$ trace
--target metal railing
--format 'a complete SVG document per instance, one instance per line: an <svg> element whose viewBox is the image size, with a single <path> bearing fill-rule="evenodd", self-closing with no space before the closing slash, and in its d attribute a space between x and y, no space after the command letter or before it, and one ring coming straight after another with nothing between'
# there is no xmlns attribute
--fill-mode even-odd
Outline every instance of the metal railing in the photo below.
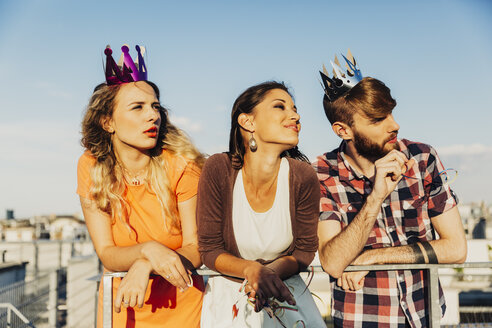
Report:
<svg viewBox="0 0 492 328"><path fill-rule="evenodd" d="M0 312L0 327L8 326L13 322L15 323L10 327L22 327L43 325L51 327L58 327L58 321L57 314L58 298L61 286L60 281L60 270L55 270L38 276L36 279L28 281L20 281L0 288L0 304L5 305ZM11 313L13 311L17 316L17 321L13 321ZM28 324L27 326L19 323L19 317L24 324Z"/></svg>
<svg viewBox="0 0 492 328"><path fill-rule="evenodd" d="M355 271L388 271L418 269L426 272L425 278L428 282L428 299L430 326L432 328L440 327L441 313L441 309L439 303L439 275L438 270L444 268L492 268L492 262L470 262L461 264L389 264L379 265L349 266L344 270L348 272ZM102 278L103 288L103 328L112 328L112 301L113 297L112 282L113 278L121 278L125 276L127 272L109 272L104 274ZM212 270L206 269L198 269L197 274L204 276L215 276L220 274ZM311 266L307 271L314 271L314 273L323 273L322 266Z"/></svg>
<svg viewBox="0 0 492 328"><path fill-rule="evenodd" d="M39 328L48 327L60 327L65 325L72 328L83 327L96 327L97 289L97 282L90 278L100 275L98 256L94 254L91 256L75 257L70 260L66 268L56 269L40 274L25 281L23 280L0 287L0 327L35 327Z"/></svg>
<svg viewBox="0 0 492 328"><path fill-rule="evenodd" d="M34 240L32 241L6 242L4 241L1 243L0 250L3 262L29 262L26 273L30 277L36 277L37 275L67 266L68 261L75 256L79 256L90 255L94 253L94 249L91 240Z"/></svg>
<svg viewBox="0 0 492 328"><path fill-rule="evenodd" d="M7 309L6 318L6 326L7 328L11 328L20 326L18 321L20 321L27 327L34 327L34 326L17 308L10 303L0 303L0 309ZM16 315L18 317L13 317L12 313Z"/></svg>
<svg viewBox="0 0 492 328"><path fill-rule="evenodd" d="M97 292L97 282L91 278L100 276L98 255L94 254L92 256L76 257L69 261L67 269L67 278L66 287L67 291L66 300L66 309L67 327L73 328L92 327L96 327Z"/></svg>

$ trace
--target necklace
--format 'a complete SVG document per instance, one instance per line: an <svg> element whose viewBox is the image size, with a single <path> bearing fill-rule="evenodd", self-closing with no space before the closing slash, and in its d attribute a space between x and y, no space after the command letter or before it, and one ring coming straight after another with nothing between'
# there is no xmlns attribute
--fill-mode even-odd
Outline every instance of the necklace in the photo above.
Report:
<svg viewBox="0 0 492 328"><path fill-rule="evenodd" d="M124 176L127 181L132 185L137 186L142 185L146 178L146 176L141 177L143 176L142 175L147 172L148 166L143 169L133 174L121 164L118 161L118 165L121 167L124 172Z"/></svg>

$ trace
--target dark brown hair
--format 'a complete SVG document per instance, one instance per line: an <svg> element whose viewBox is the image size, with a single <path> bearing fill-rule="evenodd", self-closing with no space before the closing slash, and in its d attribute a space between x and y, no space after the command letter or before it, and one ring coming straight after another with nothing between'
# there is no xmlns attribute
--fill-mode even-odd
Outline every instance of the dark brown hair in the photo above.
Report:
<svg viewBox="0 0 492 328"><path fill-rule="evenodd" d="M364 77L361 81L339 98L332 102L329 101L326 94L323 99L323 106L327 117L331 124L337 122L341 122L351 126L353 125L353 114L358 113L374 121L384 118L393 110L396 105L396 100L391 97L390 89L381 81L371 77Z"/></svg>
<svg viewBox="0 0 492 328"><path fill-rule="evenodd" d="M292 97L292 96L288 89L283 82L268 81L253 86L247 89L236 99L232 108L231 117L231 126L229 144L229 156L235 169L240 169L243 164L245 151L244 142L241 132L241 127L238 122L239 115L243 113L248 114L252 113L254 109L264 98L268 92L275 89L279 89L285 91ZM310 162L304 154L300 152L297 146L282 153L282 157L287 156L303 161Z"/></svg>

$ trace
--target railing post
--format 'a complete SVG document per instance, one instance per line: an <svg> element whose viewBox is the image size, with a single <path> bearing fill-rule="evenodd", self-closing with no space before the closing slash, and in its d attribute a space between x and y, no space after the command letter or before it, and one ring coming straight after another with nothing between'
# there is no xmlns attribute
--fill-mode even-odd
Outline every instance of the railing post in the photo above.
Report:
<svg viewBox="0 0 492 328"><path fill-rule="evenodd" d="M438 266L433 265L429 269L425 270L427 274L428 288L428 296L429 312L430 328L436 328L440 327L441 314L441 310L439 300L439 289L438 270Z"/></svg>
<svg viewBox="0 0 492 328"><path fill-rule="evenodd" d="M63 246L63 242L61 239L58 244L58 268L59 270L62 266L62 254Z"/></svg>
<svg viewBox="0 0 492 328"><path fill-rule="evenodd" d="M75 243L74 239L72 239L71 242L71 254L70 258L73 258L75 255L76 254Z"/></svg>
<svg viewBox="0 0 492 328"><path fill-rule="evenodd" d="M112 312L113 305L112 303L113 297L112 293L113 289L113 277L109 275L103 275L103 328L112 328L112 316L113 310Z"/></svg>
<svg viewBox="0 0 492 328"><path fill-rule="evenodd" d="M35 241L33 244L34 248L34 276L37 277L38 277L39 271L39 246L38 242Z"/></svg>
<svg viewBox="0 0 492 328"><path fill-rule="evenodd" d="M58 286L59 270L55 270L50 273L49 280L49 289L48 310L49 314L48 315L48 320L50 327L58 327L57 320L57 312Z"/></svg>
<svg viewBox="0 0 492 328"><path fill-rule="evenodd" d="M12 312L10 307L8 307L7 312L7 327L10 328L11 326L11 322L12 316L11 312Z"/></svg>

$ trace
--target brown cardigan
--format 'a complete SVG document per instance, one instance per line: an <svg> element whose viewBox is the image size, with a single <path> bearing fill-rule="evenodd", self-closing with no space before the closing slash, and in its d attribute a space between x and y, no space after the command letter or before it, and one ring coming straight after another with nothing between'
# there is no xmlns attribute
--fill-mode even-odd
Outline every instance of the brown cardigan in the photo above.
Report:
<svg viewBox="0 0 492 328"><path fill-rule="evenodd" d="M218 256L223 253L228 253L241 258L235 239L232 221L232 204L234 184L239 171L232 168L231 162L226 152L214 155L207 159L202 171L198 187L198 199L197 212L199 249L203 263L209 268L215 270L215 262ZM293 237L293 243L280 256L292 255L297 260L300 271L308 266L312 261L318 246L317 228L319 211L320 192L318 179L311 165L288 157L289 165L289 189L290 209ZM260 262L265 263L260 258Z"/></svg>

